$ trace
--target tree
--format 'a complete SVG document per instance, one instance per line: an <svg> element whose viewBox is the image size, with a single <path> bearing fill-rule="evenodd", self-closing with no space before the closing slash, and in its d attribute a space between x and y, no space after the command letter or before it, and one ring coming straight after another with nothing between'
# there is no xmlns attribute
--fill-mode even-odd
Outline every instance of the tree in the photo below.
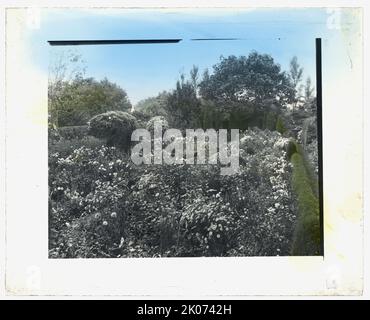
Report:
<svg viewBox="0 0 370 320"><path fill-rule="evenodd" d="M127 96L126 92L117 85L105 79L98 81L92 78L85 78L86 67L81 55L75 51L69 50L67 51L63 50L52 55L49 67L48 99L49 115L49 122L53 127L77 125L85 124L91 117L100 113L111 110L116 110L127 111L131 109L131 104Z"/></svg>
<svg viewBox="0 0 370 320"><path fill-rule="evenodd" d="M86 70L85 63L81 55L74 51L70 50L66 51L61 51L53 54L49 65L48 86L48 98L49 120L49 125L58 127L59 111L63 105L63 92L67 84L79 79L82 79Z"/></svg>
<svg viewBox="0 0 370 320"><path fill-rule="evenodd" d="M167 101L169 94L168 92L164 91L155 96L156 97L150 97L142 100L137 103L134 108L135 111L142 112L150 117L150 118L156 116L162 116L166 117L167 116L166 109L165 111Z"/></svg>
<svg viewBox="0 0 370 320"><path fill-rule="evenodd" d="M301 89L300 85L299 85L302 80L303 70L303 68L299 65L298 60L296 56L295 56L291 59L290 63L290 67L289 74L291 82L291 85L294 91L294 94L292 99L293 109L297 106L301 93Z"/></svg>
<svg viewBox="0 0 370 320"><path fill-rule="evenodd" d="M316 100L314 94L315 89L314 88L311 83L311 80L309 76L306 80L305 86L304 89L304 108L307 113L311 116L315 116L316 114Z"/></svg>
<svg viewBox="0 0 370 320"><path fill-rule="evenodd" d="M305 102L310 102L313 98L314 89L311 84L311 80L310 77L307 77L305 86L304 90L305 94Z"/></svg>
<svg viewBox="0 0 370 320"><path fill-rule="evenodd" d="M194 90L197 96L198 88L198 82L199 68L197 66L193 65L192 69L190 71L190 76L191 82L193 86Z"/></svg>
<svg viewBox="0 0 370 320"><path fill-rule="evenodd" d="M131 111L131 104L125 91L117 85L106 79L98 81L93 78L76 78L70 82L63 82L58 97L58 125L61 126L82 125L86 124L89 119L95 115L108 111L112 111L116 110L121 111Z"/></svg>
<svg viewBox="0 0 370 320"><path fill-rule="evenodd" d="M198 89L194 85L194 79L196 79L197 71L192 74L192 80L186 80L184 74L182 74L176 84L176 88L168 95L167 103L165 108L167 113L169 122L172 127L181 128L190 128L194 127L199 126L200 108L200 101L197 97L196 89Z"/></svg>
<svg viewBox="0 0 370 320"><path fill-rule="evenodd" d="M298 60L296 56L295 56L291 59L290 64L290 75L292 82L293 87L296 88L297 88L298 84L301 82L303 73L303 68L299 66Z"/></svg>
<svg viewBox="0 0 370 320"><path fill-rule="evenodd" d="M199 84L201 97L214 101L235 102L246 102L258 105L263 105L266 100L272 101L281 105L288 101L291 97L293 93L288 76L274 60L270 55L264 54L260 54L254 51L248 55L248 57L243 56L237 57L232 55L227 58L221 57L220 62L213 66L213 74L209 75L209 72L204 73L201 83Z"/></svg>

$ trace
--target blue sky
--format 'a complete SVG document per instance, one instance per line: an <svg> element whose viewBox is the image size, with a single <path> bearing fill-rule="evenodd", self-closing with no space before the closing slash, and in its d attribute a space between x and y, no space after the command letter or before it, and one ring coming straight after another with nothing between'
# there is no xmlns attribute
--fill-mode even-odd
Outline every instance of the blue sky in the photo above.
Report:
<svg viewBox="0 0 370 320"><path fill-rule="evenodd" d="M67 48L71 48L82 55L87 67L86 75L101 79L105 77L121 86L134 104L144 98L156 95L159 91L172 89L181 72L188 73L193 64L199 66L201 72L218 62L221 55L247 55L253 50L271 55L283 70L288 70L289 61L295 54L304 69L304 76L315 79L315 37L325 37L327 33L326 23L328 15L325 9L316 9L212 9L171 10L135 9L96 9L92 10L62 9L50 9L42 11L39 29L30 31L28 39L33 60L40 69L47 71L49 56ZM182 38L182 42L175 44L116 45L90 46L50 47L46 40L115 39L153 39ZM192 38L240 38L235 41L191 41Z"/></svg>

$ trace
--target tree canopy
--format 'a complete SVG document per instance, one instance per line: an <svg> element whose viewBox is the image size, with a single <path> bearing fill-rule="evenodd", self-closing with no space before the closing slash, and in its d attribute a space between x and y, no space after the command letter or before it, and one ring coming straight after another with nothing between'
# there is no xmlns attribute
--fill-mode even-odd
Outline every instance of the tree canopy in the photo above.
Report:
<svg viewBox="0 0 370 320"><path fill-rule="evenodd" d="M220 62L213 66L213 74L205 73L202 80L199 85L200 89L200 94L203 98L216 101L237 102L246 102L260 104L267 100L273 100L277 102L282 103L289 101L294 93L289 77L274 60L270 55L258 53L254 51L247 56L241 56L237 57L233 55L226 58L222 56Z"/></svg>
<svg viewBox="0 0 370 320"><path fill-rule="evenodd" d="M197 71L196 67L193 67L190 80L185 79L185 75L181 75L180 80L178 80L176 84L176 88L169 94L166 105L166 109L170 125L179 128L191 128L199 124L200 105L200 101L197 96L197 92L195 83L197 78Z"/></svg>
<svg viewBox="0 0 370 320"><path fill-rule="evenodd" d="M50 100L50 109L56 114L58 126L85 125L92 116L109 111L130 111L132 106L125 91L117 85L106 79L98 81L93 78L76 78L69 82L65 81L58 87L59 92L54 98Z"/></svg>
<svg viewBox="0 0 370 320"><path fill-rule="evenodd" d="M142 112L146 114L151 117L160 116L166 116L166 110L165 110L168 97L169 93L168 94L165 90L154 97L150 97L139 101L135 106L135 111Z"/></svg>

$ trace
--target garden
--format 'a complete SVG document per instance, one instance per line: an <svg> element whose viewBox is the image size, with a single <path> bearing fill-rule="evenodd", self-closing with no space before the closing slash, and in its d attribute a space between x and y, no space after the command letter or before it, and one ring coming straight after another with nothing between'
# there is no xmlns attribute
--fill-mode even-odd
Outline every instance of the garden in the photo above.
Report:
<svg viewBox="0 0 370 320"><path fill-rule="evenodd" d="M124 90L106 80L83 79L80 75L72 80L54 79L49 85L49 258L218 257L311 255L321 254L318 194L318 165L315 98L307 80L304 97L299 96L292 80L294 72L289 76L278 68L271 57L254 52L247 57L222 58L211 74L205 73L200 81L196 66L191 71L189 80L183 75L171 92L164 92L140 102L133 108ZM137 165L132 162L130 155L133 145L130 134L137 128L153 129L153 118L161 119L163 126L181 129L192 128L239 129L239 171L232 175L220 175L221 164L149 164ZM290 68L300 68L294 58ZM262 91L259 81L265 84Z"/></svg>

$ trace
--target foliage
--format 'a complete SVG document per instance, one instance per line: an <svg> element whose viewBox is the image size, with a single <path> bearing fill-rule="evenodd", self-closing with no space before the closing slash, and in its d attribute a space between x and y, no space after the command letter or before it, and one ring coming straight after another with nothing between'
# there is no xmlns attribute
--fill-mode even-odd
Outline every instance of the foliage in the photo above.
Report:
<svg viewBox="0 0 370 320"><path fill-rule="evenodd" d="M165 117L161 116L157 116L152 118L147 122L146 127L146 129L152 133L152 135L154 131L154 127L155 123L156 123L162 127L162 132L163 132L169 128L169 125Z"/></svg>
<svg viewBox="0 0 370 320"><path fill-rule="evenodd" d="M143 128L145 127L147 122L149 121L151 117L150 115L143 112L142 111L134 110L131 114L137 119L138 127Z"/></svg>
<svg viewBox="0 0 370 320"><path fill-rule="evenodd" d="M303 68L299 65L298 60L296 56L295 56L291 59L290 64L289 74L291 85L294 91L294 94L291 102L293 102L293 103L294 108L297 104L301 95L301 88L300 84L302 80L303 72Z"/></svg>
<svg viewBox="0 0 370 320"><path fill-rule="evenodd" d="M107 80L99 81L84 78L84 72L72 72L68 79L66 65L61 64L55 77L49 84L50 127L49 133L49 256L53 258L92 257L241 256L300 255L319 254L320 237L318 224L317 141L315 106L310 80L306 82L304 103L292 111L288 105L298 101L303 70L295 57L291 60L290 73L283 72L271 56L254 52L247 56L222 58L209 74L207 69L200 78L198 67L193 66L188 79L182 74L174 90L140 101L133 112L125 91ZM131 146L131 134L138 126L153 131L155 121L161 122L163 128L237 128L241 130L240 149L240 167L238 173L231 176L220 175L220 165L133 165L127 152ZM80 57L72 56L71 64L78 64ZM90 119L87 133L84 125Z"/></svg>
<svg viewBox="0 0 370 320"><path fill-rule="evenodd" d="M127 96L126 92L117 85L111 82L106 79L99 81L92 78L76 78L69 82L62 82L59 86L59 91L58 98L51 98L49 101L49 109L57 119L58 126L65 126L86 125L87 121L92 117L103 112L115 110L124 111L129 111L131 108L131 104Z"/></svg>
<svg viewBox="0 0 370 320"><path fill-rule="evenodd" d="M317 139L314 139L313 141L306 146L305 151L306 156L310 166L312 169L312 175L316 177L319 171L318 164L318 144Z"/></svg>
<svg viewBox="0 0 370 320"><path fill-rule="evenodd" d="M64 101L64 94L63 92L66 84L83 78L86 70L85 63L80 54L72 50L67 50L69 51L62 50L51 55L51 60L49 66L48 98L49 116L49 125L59 127L58 118L58 110L63 107Z"/></svg>
<svg viewBox="0 0 370 320"><path fill-rule="evenodd" d="M110 111L105 113L97 115L89 121L89 133L94 137L102 139L106 139L108 146L117 146L122 149L127 151L131 144L131 134L138 126L136 118L132 115L128 113L120 111Z"/></svg>
<svg viewBox="0 0 370 320"><path fill-rule="evenodd" d="M58 153L61 157L65 157L69 155L73 150L78 149L82 147L94 148L98 148L104 145L104 141L91 136L85 136L82 138L78 138L66 139L62 137L58 136L58 138L53 140L49 139L49 149L52 149L54 153Z"/></svg>
<svg viewBox="0 0 370 320"><path fill-rule="evenodd" d="M207 71L204 75L202 80L199 85L200 89L200 94L204 99L229 102L241 101L262 105L268 100L281 104L289 100L294 92L291 87L289 77L285 72L282 72L280 66L276 64L272 57L266 54L260 54L254 51L248 55L248 57L243 56L237 57L232 55L226 58L222 56L220 62L213 66L213 72L210 76Z"/></svg>
<svg viewBox="0 0 370 320"><path fill-rule="evenodd" d="M48 144L49 146L54 144L58 142L61 138L61 137L57 129L50 126L48 129Z"/></svg>
<svg viewBox="0 0 370 320"><path fill-rule="evenodd" d="M298 152L298 147L297 143L293 140L289 140L289 141L286 147L287 153L288 160L289 159L291 159L292 155Z"/></svg>
<svg viewBox="0 0 370 320"><path fill-rule="evenodd" d="M194 81L185 80L185 76L181 74L180 80L178 80L176 84L176 88L168 95L166 106L166 111L168 116L168 120L171 127L178 128L189 128L198 127L199 125L200 101L197 96L197 92L194 86Z"/></svg>
<svg viewBox="0 0 370 320"><path fill-rule="evenodd" d="M167 116L166 107L168 96L169 94L165 91L164 91L160 93L155 97L150 97L140 101L135 105L135 112L137 111L149 116L150 117L158 116L162 116L166 117Z"/></svg>
<svg viewBox="0 0 370 320"><path fill-rule="evenodd" d="M281 117L278 117L276 123L276 129L279 133L284 134L287 130Z"/></svg>
<svg viewBox="0 0 370 320"><path fill-rule="evenodd" d="M202 98L201 102L200 123L201 127L206 128L228 129L235 128L242 130L248 129L250 127L263 127L263 121L264 117L262 113L257 110L255 106L237 102L225 104L227 103L216 102L209 100L203 100Z"/></svg>
<svg viewBox="0 0 370 320"><path fill-rule="evenodd" d="M114 147L101 146L89 147L81 146L62 155L51 147L49 159L49 196L50 200L49 221L49 256L53 258L70 257L145 257L168 256L230 256L285 255L290 253L293 228L296 218L290 185L291 168L284 151L285 139L278 132L247 130L241 136L241 163L240 172L232 177L219 175L220 165L152 165L134 166L125 153Z"/></svg>
<svg viewBox="0 0 370 320"><path fill-rule="evenodd" d="M299 215L295 229L292 250L292 255L317 255L321 254L321 250L320 245L321 241L320 236L320 229L319 206L318 200L312 189L310 178L305 165L303 157L300 153L297 152L292 155L291 159L293 166L293 174L292 179L293 187L298 199L298 205Z"/></svg>
<svg viewBox="0 0 370 320"><path fill-rule="evenodd" d="M73 139L81 139L87 135L88 133L88 126L86 125L82 126L75 126L59 127L57 130L59 135L63 138L68 140Z"/></svg>
<svg viewBox="0 0 370 320"><path fill-rule="evenodd" d="M314 88L312 86L310 77L307 77L304 89L305 102L308 103L310 103L312 101L314 94Z"/></svg>
<svg viewBox="0 0 370 320"><path fill-rule="evenodd" d="M299 65L298 60L296 56L295 56L291 59L290 63L290 67L289 74L294 88L297 89L298 86L302 79L303 72L303 68Z"/></svg>

